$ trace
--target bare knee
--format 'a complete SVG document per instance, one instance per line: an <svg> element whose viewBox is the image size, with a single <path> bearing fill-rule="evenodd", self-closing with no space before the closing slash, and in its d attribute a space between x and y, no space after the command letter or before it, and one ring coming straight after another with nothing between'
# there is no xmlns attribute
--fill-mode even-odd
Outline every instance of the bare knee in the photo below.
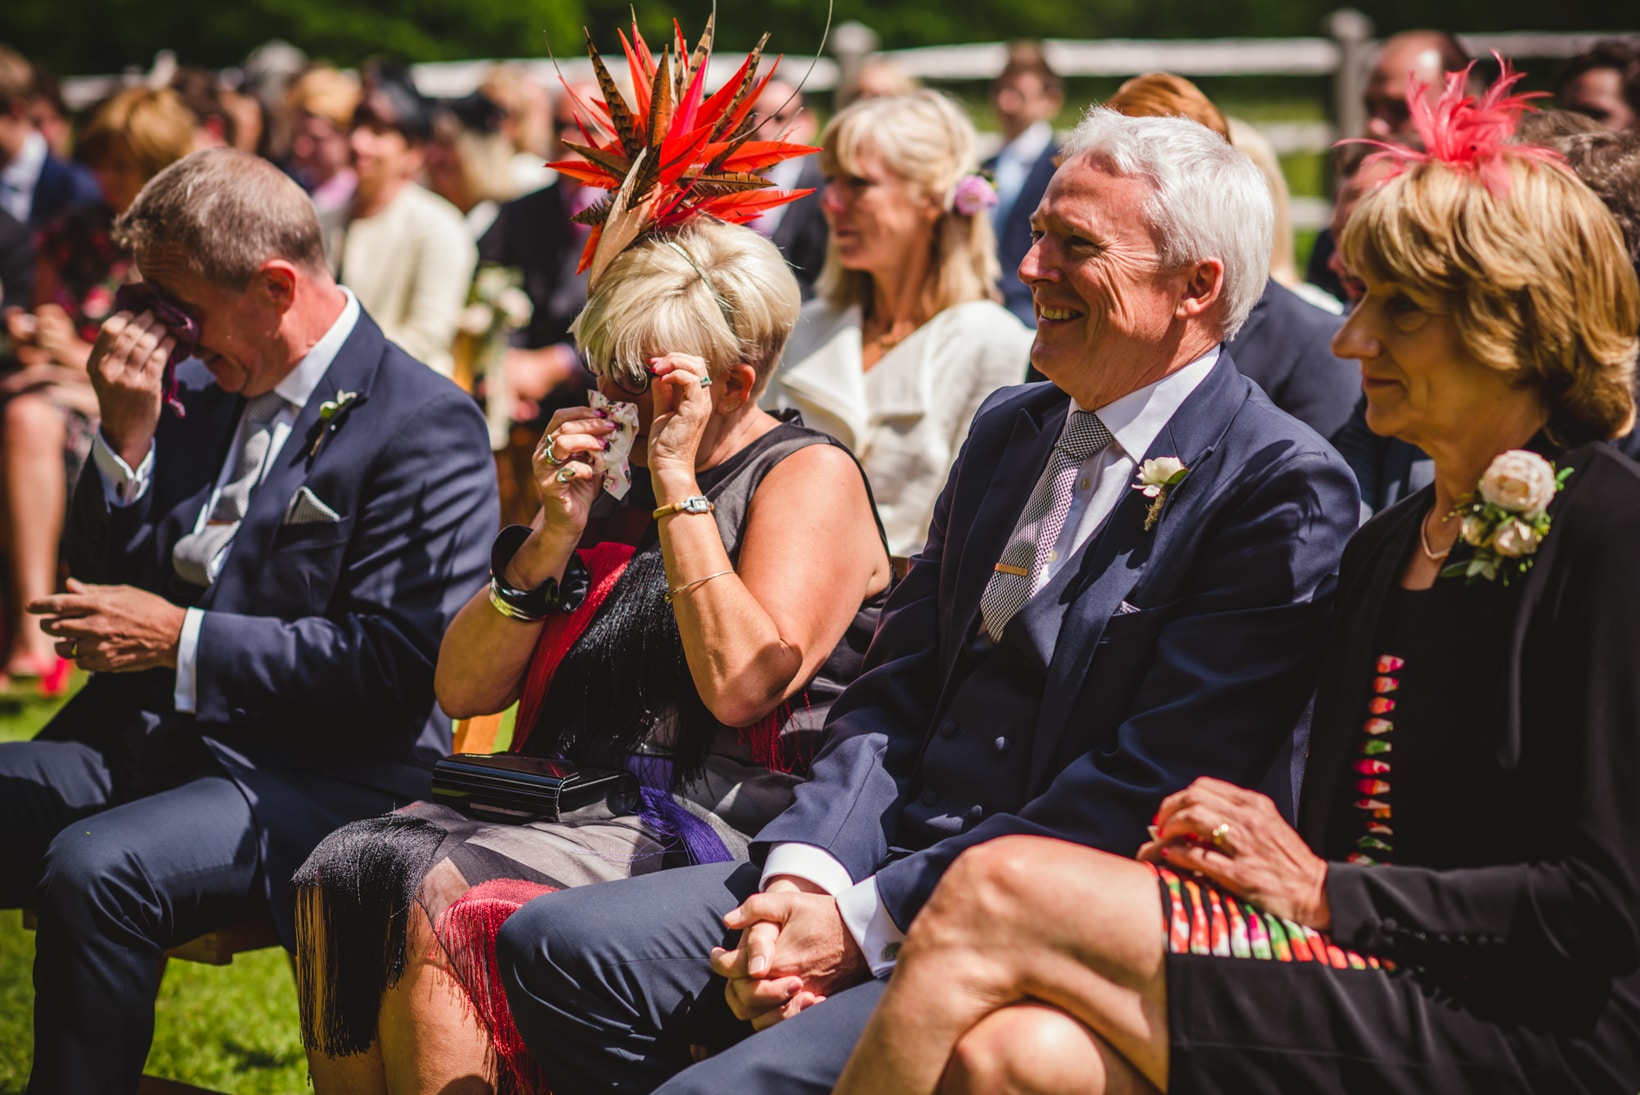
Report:
<svg viewBox="0 0 1640 1095"><path fill-rule="evenodd" d="M7 446L15 450L33 450L46 448L52 445L61 446L65 432L60 413L47 399L37 395L24 393L7 400L4 405L3 428Z"/></svg>
<svg viewBox="0 0 1640 1095"><path fill-rule="evenodd" d="M1062 1011L1045 1005L1025 1004L997 1010L969 1030L957 1043L940 1086L941 1095L971 1095L1005 1093L1066 1095L1073 1092L1106 1092L1104 1056L1093 1032Z"/></svg>

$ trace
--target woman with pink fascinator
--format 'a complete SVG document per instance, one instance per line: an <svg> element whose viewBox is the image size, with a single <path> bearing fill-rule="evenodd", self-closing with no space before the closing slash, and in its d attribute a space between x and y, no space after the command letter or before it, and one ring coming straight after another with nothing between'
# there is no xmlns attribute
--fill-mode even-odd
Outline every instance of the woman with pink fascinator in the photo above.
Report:
<svg viewBox="0 0 1640 1095"><path fill-rule="evenodd" d="M1263 795L1207 778L1161 801L1150 839L1131 860L1048 839L1010 836L959 858L913 925L888 988L837 1092L1107 1091L1633 1092L1640 1088L1640 681L1633 669L1640 606L1640 471L1606 443L1631 425L1640 291L1612 216L1551 151L1507 142L1526 103L1506 65L1498 84L1475 100L1457 72L1432 107L1416 86L1407 97L1427 152L1385 149L1397 172L1361 201L1341 236L1341 253L1365 292L1333 347L1360 362L1370 428L1417 445L1434 458L1435 481L1365 524L1342 558L1334 637L1322 661L1297 829Z"/></svg>

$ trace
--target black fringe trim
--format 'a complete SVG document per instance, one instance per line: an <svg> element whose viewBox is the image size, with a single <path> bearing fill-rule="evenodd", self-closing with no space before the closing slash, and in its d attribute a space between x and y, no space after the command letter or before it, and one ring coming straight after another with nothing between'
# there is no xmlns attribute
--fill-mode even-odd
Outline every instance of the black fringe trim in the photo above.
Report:
<svg viewBox="0 0 1640 1095"><path fill-rule="evenodd" d="M406 967L409 916L422 881L434 863L447 831L427 820L397 814L350 823L325 838L291 879L295 896L296 976L304 1047L336 1058L365 1052L376 1041L380 1008L384 993L398 983Z"/></svg>

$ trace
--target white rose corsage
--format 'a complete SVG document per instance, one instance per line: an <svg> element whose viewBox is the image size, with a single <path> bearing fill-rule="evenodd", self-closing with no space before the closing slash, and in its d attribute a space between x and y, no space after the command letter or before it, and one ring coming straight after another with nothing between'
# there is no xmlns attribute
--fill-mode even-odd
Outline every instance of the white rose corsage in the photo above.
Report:
<svg viewBox="0 0 1640 1095"><path fill-rule="evenodd" d="M1152 530L1158 521L1170 491L1185 479L1189 470L1177 457L1159 457L1144 460L1132 488L1151 500L1143 528L1147 532Z"/></svg>
<svg viewBox="0 0 1640 1095"><path fill-rule="evenodd" d="M1439 571L1442 577L1463 577L1471 583L1478 578L1501 581L1507 586L1512 576L1526 573L1532 565L1533 557L1552 524L1546 509L1572 472L1571 468L1557 470L1554 464L1538 454L1523 450L1509 450L1494 458L1481 479L1476 494L1453 513L1462 518L1460 537L1475 549L1470 559L1453 563Z"/></svg>

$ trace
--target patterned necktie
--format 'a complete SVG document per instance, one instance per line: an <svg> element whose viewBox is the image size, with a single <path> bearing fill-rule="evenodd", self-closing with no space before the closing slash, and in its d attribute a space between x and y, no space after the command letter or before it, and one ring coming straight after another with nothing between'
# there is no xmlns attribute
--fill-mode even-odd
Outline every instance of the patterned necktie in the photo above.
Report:
<svg viewBox="0 0 1640 1095"><path fill-rule="evenodd" d="M259 482L272 439L274 420L286 402L277 392L269 392L247 401L242 417L243 434L229 480L223 487L204 528L180 538L173 550L173 567L178 575L194 585L207 586L212 582L211 565L232 540L248 508L251 497Z"/></svg>
<svg viewBox="0 0 1640 1095"><path fill-rule="evenodd" d="M983 593L980 608L986 630L993 641L999 640L1007 623L1032 594L1064 526L1070 506L1074 485L1082 463L1111 443L1113 437L1095 413L1076 410L1069 416L1048 462L1020 516L1009 541Z"/></svg>

